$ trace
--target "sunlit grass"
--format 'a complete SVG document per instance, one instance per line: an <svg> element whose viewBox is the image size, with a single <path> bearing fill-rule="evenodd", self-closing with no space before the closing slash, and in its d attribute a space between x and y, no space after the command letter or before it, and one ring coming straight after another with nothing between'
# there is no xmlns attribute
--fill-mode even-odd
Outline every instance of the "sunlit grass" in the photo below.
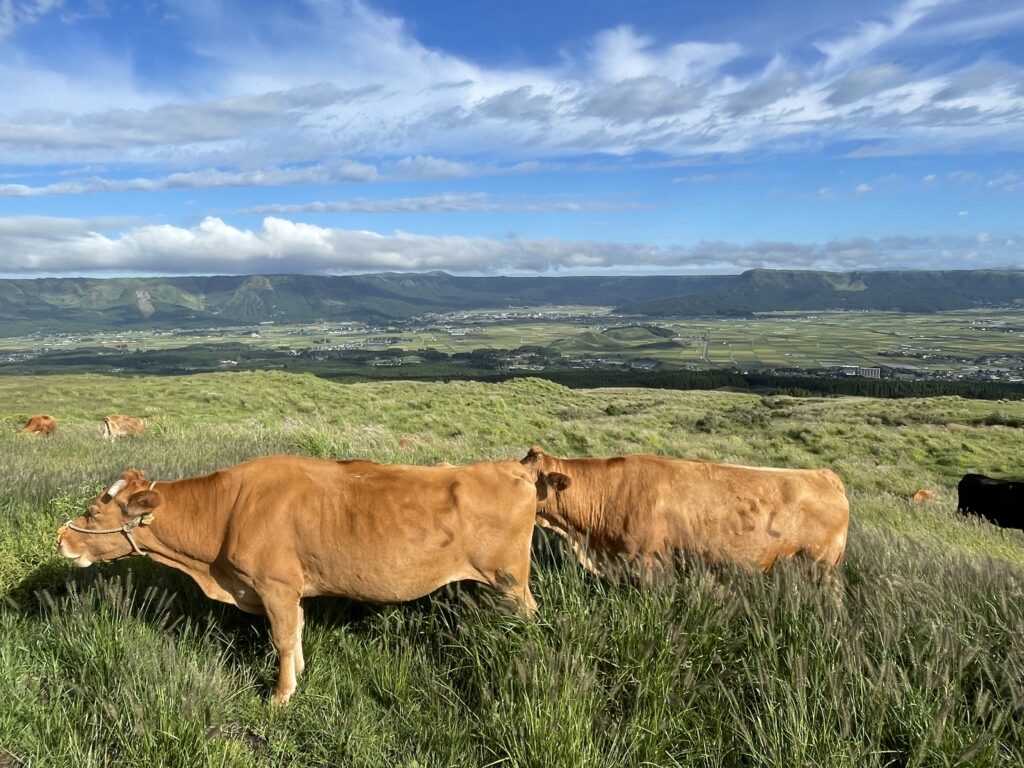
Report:
<svg viewBox="0 0 1024 768"><path fill-rule="evenodd" d="M800 399L719 393L624 390L572 391L547 382L334 385L311 376L219 374L158 379L85 376L0 379L0 398L9 427L0 440L0 765L138 766L537 765L903 766L1024 765L1024 534L957 517L955 484L965 471L1020 475L1023 404L959 400ZM644 451L745 463L837 469L850 490L853 521L848 556L837 581L822 580L806 563L785 563L769 575L686 563L673 583L653 588L598 582L567 559L557 543L539 536L531 588L540 603L539 621L531 625L501 609L484 587L456 586L409 605L374 607L325 598L308 601L305 644L308 667L290 707L276 712L265 703L277 668L265 621L207 600L185 576L143 560L72 571L54 552L54 529L129 465L166 479L209 471L256 455L286 452L409 463L521 457L533 442L558 455L595 455ZM109 411L148 416L153 426L145 438L108 443L99 438L99 419ZM22 415L46 411L58 417L59 430L51 440L18 437L12 427ZM914 507L905 499L919 487L936 491L936 500Z"/></svg>

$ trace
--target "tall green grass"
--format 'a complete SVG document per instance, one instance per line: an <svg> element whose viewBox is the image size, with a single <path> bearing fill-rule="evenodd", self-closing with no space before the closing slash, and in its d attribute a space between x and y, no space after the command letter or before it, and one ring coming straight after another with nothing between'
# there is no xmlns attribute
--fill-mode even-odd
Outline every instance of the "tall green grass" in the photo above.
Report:
<svg viewBox="0 0 1024 768"><path fill-rule="evenodd" d="M570 391L546 382L335 385L302 375L226 374L178 379L0 379L1 418L49 410L61 424L52 440L0 435L0 766L337 766L622 766L903 766L1024 765L1024 535L955 516L955 483L963 472L1020 473L1022 403L1000 403L1001 420L986 419L994 405L946 398L925 401L803 400L728 394L622 390ZM417 463L517 457L538 441L554 454L581 455L642 451L780 466L831 466L850 487L853 521L846 563L833 581L801 562L785 562L768 575L686 561L674 580L657 587L603 583L581 570L554 540L538 534L531 587L541 606L536 624L512 616L485 588L458 585L408 605L377 607L324 598L308 601L305 640L307 670L289 707L279 712L266 704L277 664L264 620L209 601L185 576L147 561L125 561L76 572L54 553L54 529L127 466L139 466L153 478L178 478L275 451ZM113 411L155 416L161 426L140 440L100 441L98 417ZM937 491L937 501L913 508L905 497L921 486Z"/></svg>

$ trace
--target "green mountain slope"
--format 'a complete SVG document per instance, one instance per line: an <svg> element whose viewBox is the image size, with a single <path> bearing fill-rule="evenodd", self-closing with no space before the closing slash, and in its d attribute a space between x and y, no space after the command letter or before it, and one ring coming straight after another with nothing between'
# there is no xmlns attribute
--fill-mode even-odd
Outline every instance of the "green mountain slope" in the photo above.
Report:
<svg viewBox="0 0 1024 768"><path fill-rule="evenodd" d="M901 271L841 273L753 270L737 275L716 276L574 277L458 277L442 273L329 276L292 275L98 279L92 278L50 278L34 280L0 280L0 334L12 335L35 330L201 327L275 321L281 323L348 320L387 322L429 313L476 309L573 304L618 307L623 313L639 315L733 315L776 310L865 309L922 312L1024 303L1024 271ZM649 334L657 342L658 331L640 325L612 330L631 342Z"/></svg>
<svg viewBox="0 0 1024 768"><path fill-rule="evenodd" d="M647 301L691 294L724 284L734 277L570 277L562 278L456 277L440 272L417 274L386 274L346 276L279 275L151 278L50 278L34 280L0 280L0 332L15 333L39 329L55 330L146 327L195 327L268 321L285 322L311 322L319 320L389 321L426 313L482 308L568 304L611 306L624 300Z"/></svg>
<svg viewBox="0 0 1024 768"><path fill-rule="evenodd" d="M836 273L805 271L781 271L756 269L745 272L727 283L712 287L700 293L644 302L621 302L618 309L626 313L652 316L669 315L733 315L764 311L850 309L926 312L1012 304L1024 301L1024 271L1001 270L953 271L891 271Z"/></svg>

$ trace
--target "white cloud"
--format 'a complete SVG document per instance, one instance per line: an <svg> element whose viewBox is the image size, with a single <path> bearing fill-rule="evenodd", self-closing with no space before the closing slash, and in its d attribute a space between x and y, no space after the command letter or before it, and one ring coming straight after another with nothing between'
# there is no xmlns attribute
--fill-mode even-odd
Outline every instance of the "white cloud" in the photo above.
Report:
<svg viewBox="0 0 1024 768"><path fill-rule="evenodd" d="M623 81L657 75L676 80L686 79L695 74L715 69L736 58L742 53L742 48L736 43L717 43L689 42L676 44L660 50L656 48L652 39L638 34L628 26L622 26L599 33L593 40L590 59L594 72L598 78L607 82Z"/></svg>
<svg viewBox="0 0 1024 768"><path fill-rule="evenodd" d="M74 195L128 191L151 191L165 189L203 189L223 187L269 187L302 184L319 184L374 181L377 177L377 169L372 165L350 162L342 162L328 165L288 168L272 168L243 171L227 171L215 169L177 173L155 178L118 179L95 177L74 181L64 181L36 187L19 184L0 184L0 197L32 197L50 195Z"/></svg>
<svg viewBox="0 0 1024 768"><path fill-rule="evenodd" d="M859 183L854 189L854 194L859 196L864 195L872 191L872 185L865 183Z"/></svg>
<svg viewBox="0 0 1024 768"><path fill-rule="evenodd" d="M452 194L453 193L415 197L382 199L360 198L322 202L265 205L244 209L240 213L253 214L337 213L427 213L460 212L579 212L636 209L642 206L634 204L614 204L599 202L549 199L531 200L497 200L485 193Z"/></svg>
<svg viewBox="0 0 1024 768"><path fill-rule="evenodd" d="M949 0L906 0L886 21L866 21L859 24L856 33L831 41L816 42L815 46L826 58L826 67L833 68L859 60L874 50L898 37L932 10Z"/></svg>
<svg viewBox="0 0 1024 768"><path fill-rule="evenodd" d="M0 219L0 275L132 273L136 274L336 273L389 270L416 271L437 269L474 273L644 271L715 273L736 272L753 267L843 270L893 268L1021 267L1024 259L1013 238L967 237L917 238L898 236L877 239L857 238L817 244L761 241L751 243L701 242L691 246L658 246L642 243L598 243L545 239L491 238L422 235L400 231L389 234L324 227L267 216L258 230L240 229L210 216L191 229L159 224L140 226L106 234L92 227L95 222L38 217Z"/></svg>
<svg viewBox="0 0 1024 768"><path fill-rule="evenodd" d="M403 22L355 0L304 0L299 14L270 6L258 15L228 1L181 4L178 23L189 30L195 70L157 84L140 76L126 52L90 51L72 71L9 45L0 54L0 82L6 85L0 109L0 164L46 167L67 163L128 164L186 171L203 167L278 167L321 164L341 156L384 167L392 157L395 177L433 179L460 179L523 161L567 162L597 153L619 155L652 152L678 157L811 148L835 141L870 141L852 156L962 151L971 147L1023 149L1024 137L1016 128L1024 119L1023 72L1018 64L969 62L965 56L914 66L915 59L879 60L885 46L930 15L957 5L937 0L907 0L883 20L868 20L850 34L818 43L828 66L798 66L801 52L777 50L758 72L733 66L749 51L735 41L661 41L623 25L599 33L549 66L485 65L422 45Z"/></svg>
<svg viewBox="0 0 1024 768"><path fill-rule="evenodd" d="M982 12L971 6L970 13L962 17L931 24L914 32L915 37L938 40L950 40L977 39L1006 34L1008 30L1024 26L1024 8L1019 7L1008 10L997 9L991 12Z"/></svg>
<svg viewBox="0 0 1024 768"><path fill-rule="evenodd" d="M1024 176L1015 172L1009 171L1000 174L986 182L986 186L993 189L998 189L1003 191L1012 192L1019 190L1024 189Z"/></svg>
<svg viewBox="0 0 1024 768"><path fill-rule="evenodd" d="M165 104L147 109L117 109L73 115L52 111L29 114L16 121L0 124L0 144L15 144L33 149L51 150L112 148L118 146L138 148L223 142L298 123L305 116L339 103L350 104L378 90L374 85L346 91L328 83L316 83L282 90L202 102Z"/></svg>
<svg viewBox="0 0 1024 768"><path fill-rule="evenodd" d="M958 216L961 217L967 217L970 215L970 211L964 210L960 210L962 211L958 211Z"/></svg>
<svg viewBox="0 0 1024 768"><path fill-rule="evenodd" d="M832 90L826 101L833 106L842 106L857 102L868 97L872 97L904 81L909 73L902 67L884 63L854 71L830 83Z"/></svg>
<svg viewBox="0 0 1024 768"><path fill-rule="evenodd" d="M0 40L9 36L19 27L32 24L42 17L63 6L63 0L0 0Z"/></svg>
<svg viewBox="0 0 1024 768"><path fill-rule="evenodd" d="M448 160L431 156L419 155L400 159L394 165L393 172L396 177L401 178L428 179L457 179L478 174L472 164Z"/></svg>
<svg viewBox="0 0 1024 768"><path fill-rule="evenodd" d="M717 174L709 173L703 173L686 176L676 177L672 179L672 183L677 184L689 183L700 184L708 184L718 180L719 176Z"/></svg>
<svg viewBox="0 0 1024 768"><path fill-rule="evenodd" d="M955 170L947 173L947 178L951 181L961 184L965 184L973 182L978 178L978 174L974 171L960 170Z"/></svg>

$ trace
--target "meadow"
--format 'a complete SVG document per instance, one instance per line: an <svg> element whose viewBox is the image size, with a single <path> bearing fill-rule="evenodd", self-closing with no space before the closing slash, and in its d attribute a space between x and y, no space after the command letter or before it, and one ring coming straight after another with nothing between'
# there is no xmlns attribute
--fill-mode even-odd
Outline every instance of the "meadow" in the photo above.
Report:
<svg viewBox="0 0 1024 768"><path fill-rule="evenodd" d="M0 378L0 766L850 766L1023 765L1024 756L1024 534L956 516L956 483L965 471L1020 477L1024 403L942 397L912 400L797 398L716 392L618 389L571 390L547 381L337 384L308 375L267 372L123 378L88 375ZM55 529L128 467L141 467L152 479L174 479L279 451L412 464L520 457L536 442L554 455L577 456L646 452L758 465L833 468L846 482L853 517L846 561L833 581L803 562L785 562L768 574L685 561L671 582L654 587L602 582L584 572L556 541L537 533L531 589L541 608L533 624L509 612L484 588L459 584L407 605L373 606L326 598L308 600L305 636L307 669L287 709L268 706L277 663L265 621L207 600L186 577L139 558L75 571L54 552ZM100 418L113 411L149 417L149 435L112 444L100 439ZM23 417L44 411L58 417L58 433L48 440L14 433ZM906 498L920 487L936 491L935 500L915 507Z"/></svg>

